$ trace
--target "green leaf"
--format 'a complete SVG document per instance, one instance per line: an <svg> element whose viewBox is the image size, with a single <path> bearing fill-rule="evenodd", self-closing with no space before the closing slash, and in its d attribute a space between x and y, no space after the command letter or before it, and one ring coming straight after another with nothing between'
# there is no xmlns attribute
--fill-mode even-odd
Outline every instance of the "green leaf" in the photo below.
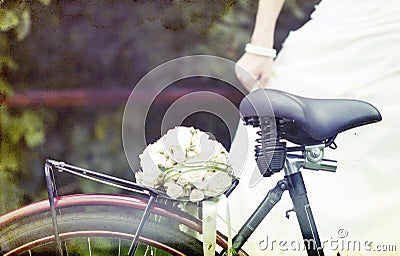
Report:
<svg viewBox="0 0 400 256"><path fill-rule="evenodd" d="M1 141L0 144L0 160L1 158L0 165L0 173L4 171L10 170L12 171L17 170L19 162L18 161L17 153L10 148L8 144L5 143L7 142Z"/></svg>
<svg viewBox="0 0 400 256"><path fill-rule="evenodd" d="M0 68L7 67L12 70L16 70L18 67L17 63L11 57L6 55L7 56L1 56L0 59ZM6 83L3 79L0 83ZM1 88L0 90L1 92Z"/></svg>
<svg viewBox="0 0 400 256"><path fill-rule="evenodd" d="M15 11L7 10L2 9L1 11L0 9L0 30L4 32L14 28L19 24L19 19L17 14Z"/></svg>
<svg viewBox="0 0 400 256"><path fill-rule="evenodd" d="M6 189L1 189L0 192L0 215L10 211L17 208L22 205L22 203L23 197L22 192L19 188L15 183L15 176L12 174L8 172L4 172L0 171L0 187L3 188L8 188Z"/></svg>
<svg viewBox="0 0 400 256"><path fill-rule="evenodd" d="M231 253L233 256L237 256L238 254L238 253L233 247L229 249Z"/></svg>
<svg viewBox="0 0 400 256"><path fill-rule="evenodd" d="M31 22L30 13L28 9L24 9L26 10L23 10L20 17L20 21L18 25L15 29L16 36L18 41L20 41L26 38L30 31L31 26Z"/></svg>
<svg viewBox="0 0 400 256"><path fill-rule="evenodd" d="M21 124L26 128L24 136L26 143L26 145L30 148L34 147L43 143L44 141L44 127L43 122L39 115L33 112L30 111L24 112L21 118Z"/></svg>
<svg viewBox="0 0 400 256"><path fill-rule="evenodd" d="M49 0L39 0L40 3L44 5L49 5L51 1Z"/></svg>
<svg viewBox="0 0 400 256"><path fill-rule="evenodd" d="M4 95L6 97L12 96L12 90L10 86L6 80L0 78L0 94ZM0 60L1 62L3 59Z"/></svg>
<svg viewBox="0 0 400 256"><path fill-rule="evenodd" d="M166 170L166 169L163 165L159 164L158 163L158 168L159 168L161 172L165 172Z"/></svg>
<svg viewBox="0 0 400 256"><path fill-rule="evenodd" d="M23 138L23 137L25 133L25 125L23 124L21 124L21 118L9 117L7 121L9 121L3 125L6 127L4 127L10 141L13 145L17 144L20 139Z"/></svg>
<svg viewBox="0 0 400 256"><path fill-rule="evenodd" d="M94 134L96 139L101 141L105 139L106 136L109 129L110 129L109 126L110 120L106 117L102 115L97 120L94 126Z"/></svg>

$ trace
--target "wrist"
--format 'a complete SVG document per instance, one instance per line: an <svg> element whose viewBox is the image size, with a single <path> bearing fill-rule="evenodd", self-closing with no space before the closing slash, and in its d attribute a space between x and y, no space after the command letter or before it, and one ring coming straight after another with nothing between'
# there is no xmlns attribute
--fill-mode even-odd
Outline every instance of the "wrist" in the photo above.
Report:
<svg viewBox="0 0 400 256"><path fill-rule="evenodd" d="M272 48L273 47L275 31L274 26L269 26L265 25L261 27L256 25L251 36L251 38L250 42L255 45L262 47Z"/></svg>

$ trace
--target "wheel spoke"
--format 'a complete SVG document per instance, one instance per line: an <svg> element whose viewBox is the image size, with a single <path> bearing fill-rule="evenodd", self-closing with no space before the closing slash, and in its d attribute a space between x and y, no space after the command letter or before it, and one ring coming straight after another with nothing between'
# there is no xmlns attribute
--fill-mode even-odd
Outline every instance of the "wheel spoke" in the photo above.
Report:
<svg viewBox="0 0 400 256"><path fill-rule="evenodd" d="M149 245L148 247L147 245L146 250L144 255L146 256L149 249Z"/></svg>
<svg viewBox="0 0 400 256"><path fill-rule="evenodd" d="M66 256L69 256L68 246L67 245L67 241L65 241L64 244L66 252Z"/></svg>
<svg viewBox="0 0 400 256"><path fill-rule="evenodd" d="M118 247L119 245L118 250L118 256L122 255L121 254L121 239L118 239L119 243Z"/></svg>
<svg viewBox="0 0 400 256"><path fill-rule="evenodd" d="M87 238L88 242L89 256L92 256L91 245L90 241L90 237Z"/></svg>

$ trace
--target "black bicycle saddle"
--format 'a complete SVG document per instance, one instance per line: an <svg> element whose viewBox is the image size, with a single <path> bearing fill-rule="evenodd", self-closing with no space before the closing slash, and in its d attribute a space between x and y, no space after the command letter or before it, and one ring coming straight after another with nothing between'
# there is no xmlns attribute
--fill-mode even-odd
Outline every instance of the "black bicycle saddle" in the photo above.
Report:
<svg viewBox="0 0 400 256"><path fill-rule="evenodd" d="M382 120L381 114L375 107L368 103L363 101L346 99L314 99L302 97L272 89L259 89L249 94L241 101L240 108L240 112L243 119L256 116L261 117L270 117L281 118L290 122L286 126L286 139L297 144L307 144L320 143L326 140L334 137L341 132L356 127L380 121Z"/></svg>

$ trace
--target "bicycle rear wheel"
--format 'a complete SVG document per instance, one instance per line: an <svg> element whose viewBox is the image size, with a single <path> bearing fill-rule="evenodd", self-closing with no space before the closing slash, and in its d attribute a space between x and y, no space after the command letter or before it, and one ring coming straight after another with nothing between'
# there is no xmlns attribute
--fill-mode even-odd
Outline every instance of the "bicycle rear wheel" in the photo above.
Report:
<svg viewBox="0 0 400 256"><path fill-rule="evenodd" d="M74 195L57 198L55 202L57 211L57 222L64 255L126 255L144 210L147 204L147 199L138 197L131 197L119 195ZM44 200L30 205L8 214L0 217L0 252L5 255L57 255L56 245L48 200ZM201 233L201 221L168 205L158 203L154 203L149 220L147 220L140 238L140 244L136 255L202 255L202 244L199 240L180 229L180 225L184 225L197 232ZM217 242L222 248L226 248L226 237L218 234Z"/></svg>

